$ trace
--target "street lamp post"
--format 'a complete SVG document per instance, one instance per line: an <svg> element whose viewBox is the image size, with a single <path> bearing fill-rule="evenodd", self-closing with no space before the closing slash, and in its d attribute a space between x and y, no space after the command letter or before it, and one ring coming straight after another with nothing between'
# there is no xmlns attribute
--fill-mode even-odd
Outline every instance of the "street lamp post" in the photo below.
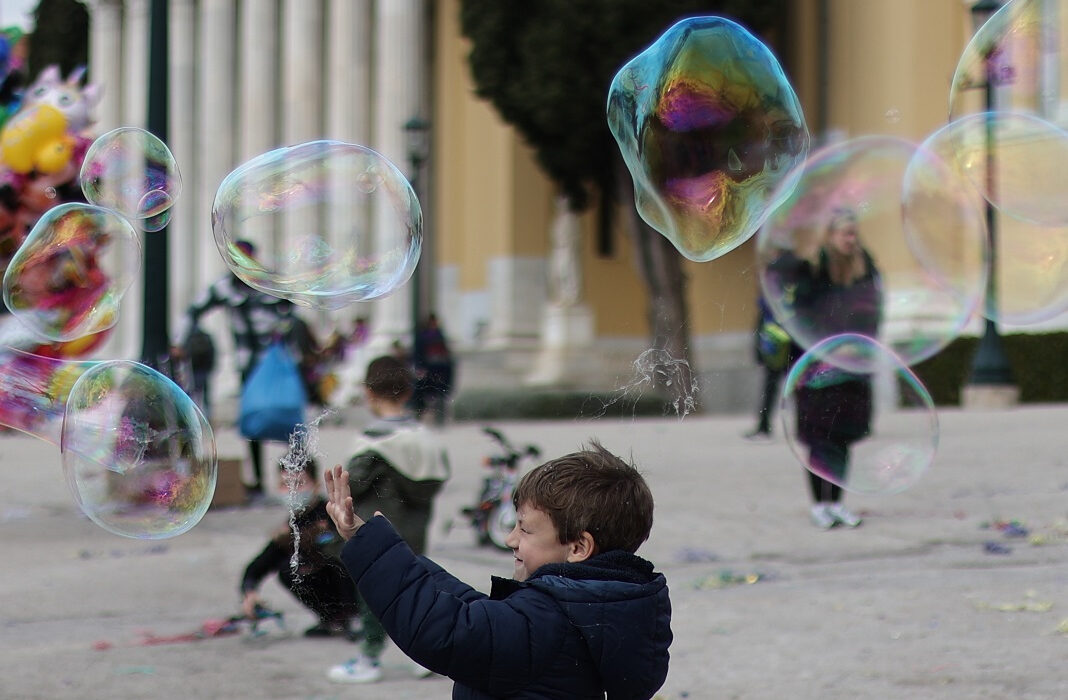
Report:
<svg viewBox="0 0 1068 700"><path fill-rule="evenodd" d="M143 279L144 283L142 343L142 363L170 374L169 359L170 342L168 324L169 298L168 242L167 227L144 236ZM150 11L148 90L146 127L148 131L166 143L168 128L168 0L151 0Z"/></svg>
<svg viewBox="0 0 1068 700"><path fill-rule="evenodd" d="M998 263L996 210L987 198L985 205L989 266L984 303L984 332L973 359L965 391L965 404L969 403L968 396L976 397L975 402L1015 403L1019 392L1014 383L1011 370L996 323L997 311L997 279ZM997 85L994 77L996 45L984 55L984 81L980 86L984 92L984 107L986 115L985 158L988 197L992 197L996 186L994 150L994 121L992 116L996 108L995 92ZM998 0L980 0L971 6L973 25L976 31L1002 6Z"/></svg>
<svg viewBox="0 0 1068 700"><path fill-rule="evenodd" d="M403 125L407 141L407 156L410 168L409 181L423 210L425 232L426 208L422 189L423 185L422 170L429 157L429 140L431 124L415 115ZM411 277L411 306L412 326L411 347L413 360L418 341L423 308L424 279L422 271L426 266L421 264L423 259L422 255ZM424 235L424 253L426 252Z"/></svg>

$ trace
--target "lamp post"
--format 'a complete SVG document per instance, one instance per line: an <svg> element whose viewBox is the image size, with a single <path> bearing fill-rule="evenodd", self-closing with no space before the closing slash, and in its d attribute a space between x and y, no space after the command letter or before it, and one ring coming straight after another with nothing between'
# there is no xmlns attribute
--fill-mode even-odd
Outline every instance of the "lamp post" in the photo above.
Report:
<svg viewBox="0 0 1068 700"><path fill-rule="evenodd" d="M965 403L968 403L969 388L977 389L987 396L985 403L989 403L993 394L989 390L997 390L997 403L1016 403L1018 393L996 324L997 308L997 281L998 261L997 238L997 219L995 209L987 198L985 205L989 266L984 303L984 332L973 359L965 391ZM997 45L990 48L984 56L984 79L982 84L975 87L983 88L986 117L985 150L986 184L988 195L992 198L996 184L994 150L994 122L992 115L996 108L995 92L997 85L995 78ZM970 10L976 32L1002 5L996 0L980 0L972 5ZM971 391L971 395L978 395L976 391Z"/></svg>
<svg viewBox="0 0 1068 700"><path fill-rule="evenodd" d="M144 236L143 280L144 284L143 306L142 363L170 374L168 364L170 344L168 323L169 299L168 241L167 227ZM150 12L148 90L146 126L148 130L166 144L168 127L168 0L151 0Z"/></svg>
<svg viewBox="0 0 1068 700"><path fill-rule="evenodd" d="M422 170L429 157L430 123L415 115L405 123L403 128L405 132L407 143L407 156L410 168L409 180L422 209L424 218L424 231L426 211L422 189L423 183ZM418 263L411 278L411 306L412 326L411 349L413 360L418 341L423 308L424 279L422 271L426 267ZM427 250L424 243L423 254ZM420 262L425 259L421 255Z"/></svg>

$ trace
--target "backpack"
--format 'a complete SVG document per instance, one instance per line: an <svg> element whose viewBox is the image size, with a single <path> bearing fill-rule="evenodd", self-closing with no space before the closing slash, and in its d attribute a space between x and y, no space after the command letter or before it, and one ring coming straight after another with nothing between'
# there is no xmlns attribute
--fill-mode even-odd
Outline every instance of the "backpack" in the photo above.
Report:
<svg viewBox="0 0 1068 700"><path fill-rule="evenodd" d="M216 349L211 335L199 327L194 327L186 340L184 351L189 360L194 371L210 371L214 368Z"/></svg>

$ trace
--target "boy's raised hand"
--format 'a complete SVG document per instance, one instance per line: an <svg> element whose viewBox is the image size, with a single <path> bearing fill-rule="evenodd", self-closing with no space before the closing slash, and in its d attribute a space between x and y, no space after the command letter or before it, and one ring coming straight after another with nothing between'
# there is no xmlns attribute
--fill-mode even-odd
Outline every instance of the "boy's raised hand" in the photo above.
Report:
<svg viewBox="0 0 1068 700"><path fill-rule="evenodd" d="M347 542L365 522L354 513L348 476L340 464L325 471L325 482L328 499L326 507L327 512L337 527L339 535Z"/></svg>

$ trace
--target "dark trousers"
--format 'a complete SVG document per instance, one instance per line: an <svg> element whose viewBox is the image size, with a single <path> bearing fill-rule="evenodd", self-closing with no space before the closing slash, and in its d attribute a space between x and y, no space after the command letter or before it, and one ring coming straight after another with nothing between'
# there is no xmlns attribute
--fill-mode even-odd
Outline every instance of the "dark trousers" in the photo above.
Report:
<svg viewBox="0 0 1068 700"><path fill-rule="evenodd" d="M774 412L775 405L778 399L778 389L784 373L784 370L774 370L765 366L763 390L760 406L758 410L758 424L755 432L766 433L771 433L770 422Z"/></svg>
<svg viewBox="0 0 1068 700"><path fill-rule="evenodd" d="M837 484L845 481L849 460L849 446L845 443L828 440L821 440L810 445L808 477L813 501L818 502L840 502L842 495L842 488ZM821 474L835 479L838 483L827 480Z"/></svg>

